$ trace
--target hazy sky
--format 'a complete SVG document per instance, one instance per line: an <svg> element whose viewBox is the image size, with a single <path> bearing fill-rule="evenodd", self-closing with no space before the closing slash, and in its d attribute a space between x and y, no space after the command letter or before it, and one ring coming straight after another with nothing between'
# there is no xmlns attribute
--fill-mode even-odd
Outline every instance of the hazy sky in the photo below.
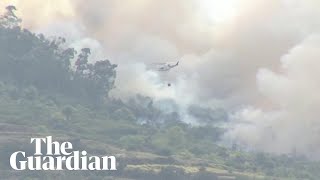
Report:
<svg viewBox="0 0 320 180"><path fill-rule="evenodd" d="M13 3L17 7L19 16L23 18L23 26L50 36L55 35L67 36L70 45L79 48L87 46L93 49L94 53L92 60L106 57L119 65L117 84L115 96L126 96L137 92L157 98L173 98L183 106L194 103L215 107L223 107L227 109L233 122L225 137L248 145L253 148L270 152L290 152L294 149L301 153L320 154L320 122L318 110L320 103L320 46L320 1L316 0L166 0L159 1L151 0L91 0L0 0L0 7ZM154 62L174 61L180 59L181 65L169 73L158 73L148 70L148 66ZM166 85L167 81L173 84L169 89Z"/></svg>

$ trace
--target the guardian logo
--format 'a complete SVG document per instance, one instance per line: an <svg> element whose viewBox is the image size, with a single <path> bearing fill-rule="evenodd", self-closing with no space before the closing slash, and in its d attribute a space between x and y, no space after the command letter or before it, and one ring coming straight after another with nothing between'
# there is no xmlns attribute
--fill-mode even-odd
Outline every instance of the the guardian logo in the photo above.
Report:
<svg viewBox="0 0 320 180"><path fill-rule="evenodd" d="M51 136L44 138L31 138L31 144L34 143L35 145L35 152L33 156L26 157L26 152L22 151L18 151L13 153L10 157L10 163L11 167L15 170L116 170L116 158L113 156L105 156L101 157L95 156L87 156L87 151L73 151L72 143L66 142L60 143L56 141L53 142ZM43 146L46 146L46 153L42 152Z"/></svg>

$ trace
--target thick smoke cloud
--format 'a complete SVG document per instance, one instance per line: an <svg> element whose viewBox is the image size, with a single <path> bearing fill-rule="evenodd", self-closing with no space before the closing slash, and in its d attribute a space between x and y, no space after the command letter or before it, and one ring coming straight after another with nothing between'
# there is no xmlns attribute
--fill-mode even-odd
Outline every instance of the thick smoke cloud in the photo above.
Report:
<svg viewBox="0 0 320 180"><path fill-rule="evenodd" d="M15 4L24 20L24 26L43 33L53 35L61 35L69 37L69 44L77 47L90 46L96 54L92 59L106 57L119 65L117 84L114 95L124 97L139 93L159 99L172 98L183 108L192 103L197 103L215 108L220 107L225 108L230 114L230 129L226 135L227 138L255 149L278 153L296 151L302 153L316 152L319 148L317 133L320 123L317 119L316 107L320 102L316 93L319 89L317 68L320 64L317 59L320 44L318 34L320 30L320 5L318 0L238 0L234 8L235 15L222 21L215 21L209 18L207 8L201 8L201 0L164 0L160 1L138 0L117 1L113 0L98 1L70 0L14 0L5 0L0 2L0 6L7 4ZM168 73L163 74L148 70L148 66L155 62L174 61L180 59L181 63L179 67ZM219 6L219 0L213 0L212 6ZM169 89L165 84L169 82L173 84ZM298 137L302 141L297 143Z"/></svg>
<svg viewBox="0 0 320 180"><path fill-rule="evenodd" d="M234 139L238 139L240 142L245 143L261 150L280 153L293 152L304 154L308 154L314 157L319 155L320 124L318 107L320 106L320 97L319 93L320 89L319 57L320 35L315 34L308 37L300 44L291 49L288 53L281 58L281 72L275 72L264 68L260 69L257 75L257 82L259 91L273 103L273 109L267 111L252 107L247 108L238 112L233 115L233 120L238 123L229 134Z"/></svg>

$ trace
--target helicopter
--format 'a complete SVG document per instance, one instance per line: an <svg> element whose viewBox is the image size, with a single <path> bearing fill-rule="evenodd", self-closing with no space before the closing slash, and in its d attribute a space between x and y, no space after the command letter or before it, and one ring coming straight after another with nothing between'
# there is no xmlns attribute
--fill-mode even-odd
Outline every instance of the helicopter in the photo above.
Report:
<svg viewBox="0 0 320 180"><path fill-rule="evenodd" d="M179 65L179 61L173 63L172 62L160 63L153 63L156 65L155 68L157 71L169 71L173 68Z"/></svg>
<svg viewBox="0 0 320 180"><path fill-rule="evenodd" d="M150 68L155 71L164 72L164 74L162 73L165 77L167 75L164 75L168 73L166 72L168 72L172 69L178 66L179 65L179 61L175 62L171 62L159 63L153 63L152 66L154 67ZM167 83L167 86L170 87L173 85L171 83Z"/></svg>

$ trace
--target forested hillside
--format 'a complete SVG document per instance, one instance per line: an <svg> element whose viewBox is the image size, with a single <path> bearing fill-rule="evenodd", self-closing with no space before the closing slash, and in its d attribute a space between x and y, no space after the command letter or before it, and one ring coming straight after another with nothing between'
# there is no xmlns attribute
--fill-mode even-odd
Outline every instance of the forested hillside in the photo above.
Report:
<svg viewBox="0 0 320 180"><path fill-rule="evenodd" d="M231 149L218 144L225 130L216 124L225 120L223 112L203 108L195 106L190 107L190 112L196 116L203 119L206 125L198 126L192 126L182 122L177 112L167 112L154 106L152 99L138 94L127 101L114 98L108 94L115 86L116 72L117 66L107 59L97 60L93 64L88 61L91 50L84 46L80 53L71 48L64 45L69 37L57 37L52 40L41 34L36 34L20 27L21 20L14 15L13 11L9 8L7 13L1 17L0 22L0 165L0 173L1 179L99 179L180 180L194 180L237 179L241 180L266 179L309 179L318 180L320 176L320 163L310 161L303 157L298 157L294 155L273 155L255 152L244 152L234 144ZM23 149L31 153L33 150L29 143L31 136L43 137L49 135L61 141L67 140L73 142L76 149L86 149L89 154L100 155L108 154L117 156L118 164L118 172L38 172L26 171L18 172L10 170L9 157L15 151Z"/></svg>

